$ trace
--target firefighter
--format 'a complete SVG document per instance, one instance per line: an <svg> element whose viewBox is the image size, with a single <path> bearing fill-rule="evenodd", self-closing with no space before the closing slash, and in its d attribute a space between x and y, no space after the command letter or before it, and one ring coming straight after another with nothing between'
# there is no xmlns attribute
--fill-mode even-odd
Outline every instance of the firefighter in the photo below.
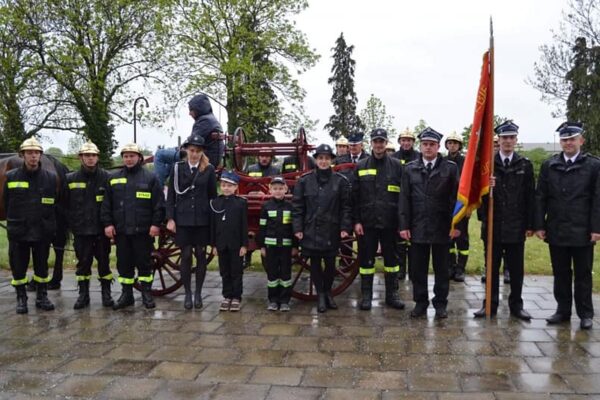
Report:
<svg viewBox="0 0 600 400"><path fill-rule="evenodd" d="M336 157L340 157L344 156L348 153L349 149L349 144L348 139L344 136L342 135L337 139L335 143L336 149Z"/></svg>
<svg viewBox="0 0 600 400"><path fill-rule="evenodd" d="M386 151L389 157L393 156L394 153L395 155L395 149L394 145L391 142L388 142L387 146L386 144Z"/></svg>
<svg viewBox="0 0 600 400"><path fill-rule="evenodd" d="M368 157L368 155L363 149L364 133L356 132L349 135L348 139L348 143L349 151L344 155L340 156L335 159L335 165L350 163L356 164L361 160Z"/></svg>
<svg viewBox="0 0 600 400"><path fill-rule="evenodd" d="M113 278L109 264L110 246L110 241L104 234L103 226L100 220L100 211L108 182L108 172L98 166L99 151L95 143L89 142L82 145L78 152L81 165L79 170L66 175L68 220L70 228L74 235L74 245L77 261L76 279L79 287L79 295L74 305L74 309L80 309L90 306L89 288L92 272L92 266L94 258L97 260L98 276L101 285L102 303L104 307L112 307L114 302L111 296L111 285Z"/></svg>
<svg viewBox="0 0 600 400"><path fill-rule="evenodd" d="M300 171L304 171L305 170L302 158L299 158L295 153L294 155L290 155L284 158L282 164L281 173L283 174ZM305 156L306 164L306 170L312 170L315 166L313 158L307 155ZM293 139L291 143L297 143L297 139Z"/></svg>
<svg viewBox="0 0 600 400"><path fill-rule="evenodd" d="M398 226L397 210L400 191L400 183L402 175L402 164L396 159L388 156L385 148L388 141L387 130L378 127L370 133L371 141L372 157L359 161L354 171L352 189L354 233L358 236L362 299L359 306L360 310L371 310L373 291L373 280L375 272L375 258L379 244L384 257L385 296L385 303L396 309L404 309L405 305L399 298L398 289L398 278L399 268L396 250L398 236L397 232Z"/></svg>
<svg viewBox="0 0 600 400"><path fill-rule="evenodd" d="M56 208L60 186L56 174L42 169L40 160L43 152L41 144L34 138L29 138L22 143L19 150L19 154L23 159L23 166L7 172L4 186L3 197L7 218L7 233L9 244L9 261L13 277L11 284L15 287L17 294L17 301L16 312L21 315L28 312L26 287L27 281L26 273L30 258L32 255L34 272L33 279L37 284L36 307L46 311L54 310L54 306L47 296L47 284L50 279L48 275L48 260L50 245L56 231Z"/></svg>
<svg viewBox="0 0 600 400"><path fill-rule="evenodd" d="M279 175L280 173L279 169L272 165L273 157L271 154L264 154L258 156L258 162L255 164L249 166L246 171L249 176L257 178L271 176Z"/></svg>
<svg viewBox="0 0 600 400"><path fill-rule="evenodd" d="M164 195L156 176L142 166L143 156L137 144L126 144L121 151L124 165L122 169L111 175L101 209L101 220L104 226L105 235L116 243L117 268L122 289L121 295L112 308L116 310L134 305L133 286L135 279L135 268L138 268L138 279L142 287L142 300L145 307L149 309L156 307L151 292L153 277L151 262L151 255L154 238L160 234L160 225L163 221L164 215Z"/></svg>
<svg viewBox="0 0 600 400"><path fill-rule="evenodd" d="M464 219L465 229L461 230L461 235L451 241L449 253L449 278L457 282L464 282L465 278L465 271L469 253L469 243L468 226L469 218L467 215ZM462 137L453 131L445 140L445 147L448 152L446 158L451 161L457 164L460 177L463 166L465 157L462 155L463 141Z"/></svg>

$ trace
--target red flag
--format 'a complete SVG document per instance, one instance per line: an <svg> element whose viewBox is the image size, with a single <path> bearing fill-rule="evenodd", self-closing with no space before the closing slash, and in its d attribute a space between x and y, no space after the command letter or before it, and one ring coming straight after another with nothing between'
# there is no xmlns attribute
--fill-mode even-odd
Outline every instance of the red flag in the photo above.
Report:
<svg viewBox="0 0 600 400"><path fill-rule="evenodd" d="M489 51L484 54L479 87L477 95L474 117L468 145L460 180L456 204L453 215L453 227L464 217L470 215L472 211L480 206L482 197L489 192L490 169L493 156L492 152L493 132L493 98L491 84L491 73L490 56Z"/></svg>

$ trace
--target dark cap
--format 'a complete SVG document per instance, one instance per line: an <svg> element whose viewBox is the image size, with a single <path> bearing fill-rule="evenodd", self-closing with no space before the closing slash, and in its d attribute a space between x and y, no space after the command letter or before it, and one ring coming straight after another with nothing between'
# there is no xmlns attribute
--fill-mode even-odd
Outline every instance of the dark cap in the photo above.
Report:
<svg viewBox="0 0 600 400"><path fill-rule="evenodd" d="M182 146L185 150L189 145L192 145L200 147L204 147L205 145L205 141L203 137L198 135L190 135L185 141Z"/></svg>
<svg viewBox="0 0 600 400"><path fill-rule="evenodd" d="M232 171L224 171L221 176L220 180L226 182L237 185L239 184L240 177L234 172Z"/></svg>
<svg viewBox="0 0 600 400"><path fill-rule="evenodd" d="M320 154L326 154L331 156L331 158L335 158L335 155L333 151L332 147L327 144L320 144L316 149L313 156L315 159Z"/></svg>
<svg viewBox="0 0 600 400"><path fill-rule="evenodd" d="M513 136L518 135L518 131L519 127L512 120L508 120L497 126L494 130L498 136Z"/></svg>
<svg viewBox="0 0 600 400"><path fill-rule="evenodd" d="M362 144L364 139L364 135L362 133L356 132L355 133L351 133L348 137L348 143L351 144Z"/></svg>
<svg viewBox="0 0 600 400"><path fill-rule="evenodd" d="M386 130L382 128L376 128L371 131L370 136L371 140L380 139L388 140L388 134Z"/></svg>
<svg viewBox="0 0 600 400"><path fill-rule="evenodd" d="M276 184L280 184L285 185L286 183L285 179L281 176L276 176L272 178L270 183L271 185Z"/></svg>
<svg viewBox="0 0 600 400"><path fill-rule="evenodd" d="M579 122L567 122L569 121L563 123L558 127L556 131L559 132L559 138L564 139L571 138L583 134L583 124Z"/></svg>
<svg viewBox="0 0 600 400"><path fill-rule="evenodd" d="M443 136L442 134L436 131L430 127L426 127L420 134L419 132L418 139L421 141L434 141L438 143L440 143L441 140Z"/></svg>

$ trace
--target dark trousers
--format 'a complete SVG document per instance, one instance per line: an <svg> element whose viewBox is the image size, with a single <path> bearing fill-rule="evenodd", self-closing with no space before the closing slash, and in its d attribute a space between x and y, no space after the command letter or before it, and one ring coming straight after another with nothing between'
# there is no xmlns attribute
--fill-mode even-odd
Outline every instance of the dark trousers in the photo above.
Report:
<svg viewBox="0 0 600 400"><path fill-rule="evenodd" d="M137 266L138 272L138 280L151 283L152 279L151 254L153 247L153 238L146 233L141 234L127 235L117 234L115 238L117 262L117 268L119 275L119 282L123 284L134 284L135 270Z"/></svg>
<svg viewBox="0 0 600 400"><path fill-rule="evenodd" d="M410 255L412 271L413 293L413 299L416 304L427 307L429 305L428 294L428 276L430 256L431 255L435 277L434 290L434 297L431 302L435 308L445 308L447 305L447 299L449 291L448 260L448 254L449 244L428 244L411 242L410 251Z"/></svg>
<svg viewBox="0 0 600 400"><path fill-rule="evenodd" d="M494 242L492 256L492 301L491 299L492 310L496 311L499 303L499 282L500 268L503 260L510 273L511 279L511 290L508 301L510 310L514 312L521 310L523 307L522 290L524 275L524 242L516 243L502 243Z"/></svg>
<svg viewBox="0 0 600 400"><path fill-rule="evenodd" d="M268 296L269 302L284 303L289 303L291 295L291 263L292 257L291 252L292 248L284 246L266 246L266 253L265 261L268 283Z"/></svg>
<svg viewBox="0 0 600 400"><path fill-rule="evenodd" d="M364 235L359 240L359 252L360 272L361 276L366 275L374 275L375 271L375 257L380 244L384 262L384 271L387 273L398 273L399 267L397 253L397 231L394 229L376 229L368 228L364 230Z"/></svg>
<svg viewBox="0 0 600 400"><path fill-rule="evenodd" d="M33 257L34 281L42 283L49 281L48 272L48 260L50 245L50 241L41 241L31 242L15 241L9 240L9 261L13 277L13 286L19 286L27 283L26 273L30 260L32 254Z"/></svg>
<svg viewBox="0 0 600 400"><path fill-rule="evenodd" d="M91 270L94 258L97 260L98 275L100 279L112 280L112 276L109 264L109 257L111 248L110 241L104 234L100 235L76 235L74 239L74 247L77 259L77 265L76 274L77 280L89 280L92 274Z"/></svg>
<svg viewBox="0 0 600 400"><path fill-rule="evenodd" d="M592 287L593 245L580 247L572 247L549 245L554 278L554 296L557 302L557 312L564 315L571 316L572 300L574 296L577 315L581 318L593 318L594 314L592 300ZM572 285L573 279L571 278L574 272L574 291Z"/></svg>
<svg viewBox="0 0 600 400"><path fill-rule="evenodd" d="M468 259L469 251L469 239L468 228L461 231L460 236L456 238L451 240L449 252L450 262L449 268L453 268L457 266L464 270ZM469 219L465 217L466 221L465 225L468 227L468 223Z"/></svg>
<svg viewBox="0 0 600 400"><path fill-rule="evenodd" d="M318 253L320 252L311 251L309 256L310 262L310 267L311 279L316 289L317 293L327 292L331 290L336 273L335 262L335 256L329 252Z"/></svg>
<svg viewBox="0 0 600 400"><path fill-rule="evenodd" d="M219 269L222 280L222 294L224 298L241 300L242 292L243 262L243 258L239 256L240 248L232 249L229 248L218 250L219 264Z"/></svg>

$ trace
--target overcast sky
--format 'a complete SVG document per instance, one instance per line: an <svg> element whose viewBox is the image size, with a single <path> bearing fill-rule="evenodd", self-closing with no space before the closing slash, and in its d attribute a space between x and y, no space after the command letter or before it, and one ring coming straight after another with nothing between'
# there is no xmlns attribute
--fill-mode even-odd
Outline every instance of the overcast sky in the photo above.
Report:
<svg viewBox="0 0 600 400"><path fill-rule="evenodd" d="M520 142L553 142L554 131L561 121L551 117L552 107L540 101L540 94L525 82L527 78L533 76L533 63L539 59L539 45L552 42L550 29L557 28L567 2L556 0L510 0L494 1L438 0L402 1L380 0L312 0L308 9L297 18L297 26L306 34L311 46L322 56L319 63L312 69L300 76L300 82L307 92L305 106L309 117L319 120L318 129L310 134L320 142L330 140L323 128L333 111L330 101L333 89L327 83L332 64L331 49L342 31L347 43L355 46L353 55L356 62L355 86L361 111L371 93L381 99L394 119L397 130L415 126L421 118L435 129L446 135L455 130L459 132L472 122L475 99L483 55L489 44L489 17L493 16L495 43L495 113L514 120L520 127ZM160 130L138 125L138 142L151 149L160 144L176 145L177 139ZM180 117L169 122L183 138L191 132L192 122L185 106L181 109ZM119 126L117 130L117 139L121 145L132 140L132 126ZM51 137L54 145L66 149L67 137L62 133ZM226 126L225 112L215 105L215 113Z"/></svg>

